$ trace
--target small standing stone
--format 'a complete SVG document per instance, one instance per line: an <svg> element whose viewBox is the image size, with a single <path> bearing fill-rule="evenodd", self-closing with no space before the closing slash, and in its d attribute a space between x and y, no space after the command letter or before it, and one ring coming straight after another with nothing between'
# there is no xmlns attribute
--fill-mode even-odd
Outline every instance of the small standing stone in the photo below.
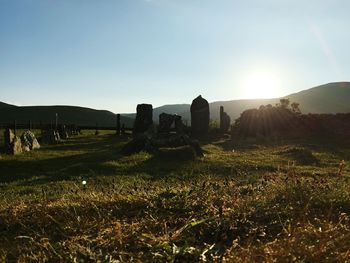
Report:
<svg viewBox="0 0 350 263"><path fill-rule="evenodd" d="M222 106L220 106L220 130L225 133L226 132L229 130L231 122L230 116L225 112L224 111L224 107Z"/></svg>
<svg viewBox="0 0 350 263"><path fill-rule="evenodd" d="M120 114L117 114L116 117L116 133L117 135L121 135L121 127L120 118Z"/></svg>
<svg viewBox="0 0 350 263"><path fill-rule="evenodd" d="M170 133L172 124L173 124L174 120L174 115L169 114L165 113L161 113L159 116L159 123L158 132L161 133L166 134Z"/></svg>
<svg viewBox="0 0 350 263"><path fill-rule="evenodd" d="M178 115L175 115L174 118L175 125L175 129L177 134L183 134L184 132L184 125L182 121L182 117Z"/></svg>

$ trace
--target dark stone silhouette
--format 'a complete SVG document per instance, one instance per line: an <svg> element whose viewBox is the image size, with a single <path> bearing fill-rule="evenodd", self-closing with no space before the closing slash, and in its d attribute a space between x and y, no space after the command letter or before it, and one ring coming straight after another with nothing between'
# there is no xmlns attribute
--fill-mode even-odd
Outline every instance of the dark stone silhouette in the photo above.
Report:
<svg viewBox="0 0 350 263"><path fill-rule="evenodd" d="M191 115L191 123L192 135L194 136L198 136L207 134L209 129L209 119L210 115L209 110L209 105L208 101L201 97L201 95L200 95L192 101L191 108L190 107Z"/></svg>
<svg viewBox="0 0 350 263"><path fill-rule="evenodd" d="M61 139L68 139L69 137L69 135L66 125L59 125L58 128L58 132L60 136Z"/></svg>
<svg viewBox="0 0 350 263"><path fill-rule="evenodd" d="M171 128L174 122L175 129L175 132L178 134L183 134L184 132L184 125L182 121L182 117L178 115L173 115L165 113L163 113L159 115L159 122L158 133L164 135L169 135Z"/></svg>
<svg viewBox="0 0 350 263"><path fill-rule="evenodd" d="M138 104L137 107L137 112L135 122L134 121L133 135L136 135L140 133L146 132L149 128L149 127L153 125L153 108L151 104Z"/></svg>
<svg viewBox="0 0 350 263"><path fill-rule="evenodd" d="M183 134L184 132L184 125L182 121L182 117L178 115L175 115L174 118L175 126L175 130L177 134Z"/></svg>
<svg viewBox="0 0 350 263"><path fill-rule="evenodd" d="M116 117L116 133L117 135L121 135L121 127L120 118L120 114L117 114Z"/></svg>
<svg viewBox="0 0 350 263"><path fill-rule="evenodd" d="M175 117L175 115L165 113L161 113L159 116L159 122L158 133L166 134L170 133L172 124L173 124Z"/></svg>
<svg viewBox="0 0 350 263"><path fill-rule="evenodd" d="M46 129L48 130L44 130L42 134L41 141L42 144L47 144L49 145L58 143L59 139L60 141L60 136L58 132L53 129Z"/></svg>
<svg viewBox="0 0 350 263"><path fill-rule="evenodd" d="M10 150L10 146L13 141L15 137L15 135L13 131L11 129L7 128L4 132L4 141L5 147L8 151Z"/></svg>
<svg viewBox="0 0 350 263"><path fill-rule="evenodd" d="M220 106L220 130L225 133L228 132L229 128L230 128L231 120L230 116L225 112L224 111L224 107L222 106Z"/></svg>

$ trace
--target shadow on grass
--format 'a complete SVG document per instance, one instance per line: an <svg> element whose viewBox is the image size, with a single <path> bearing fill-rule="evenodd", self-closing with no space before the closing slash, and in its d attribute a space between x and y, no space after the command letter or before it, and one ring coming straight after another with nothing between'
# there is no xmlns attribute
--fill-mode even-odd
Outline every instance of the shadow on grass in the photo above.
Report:
<svg viewBox="0 0 350 263"><path fill-rule="evenodd" d="M31 185L44 184L51 182L69 180L75 179L80 177L85 178L97 176L125 176L143 173L155 178L160 178L181 170L188 162L184 162L162 161L153 156L146 159L139 159L133 163L129 161L121 160L125 157L119 153L121 147L125 141L111 135L102 135L104 136L79 137L70 139L61 144L44 147L37 151L38 156L32 159L19 157L15 159L5 160L0 160L0 183L9 183L17 181L19 185ZM107 163L112 162L116 163L125 162L124 166L115 167ZM53 154L57 154L50 158L45 158L45 154ZM77 154L72 154L75 150Z"/></svg>

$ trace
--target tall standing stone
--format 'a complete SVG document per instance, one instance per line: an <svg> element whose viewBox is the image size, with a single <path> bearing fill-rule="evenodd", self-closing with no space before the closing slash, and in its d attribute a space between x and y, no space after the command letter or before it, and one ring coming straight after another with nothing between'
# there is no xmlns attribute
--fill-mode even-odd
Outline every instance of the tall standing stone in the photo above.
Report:
<svg viewBox="0 0 350 263"><path fill-rule="evenodd" d="M208 101L201 97L201 95L200 95L192 101L191 108L190 107L191 113L191 125L192 133L194 136L198 136L207 134L209 129L209 120L210 116L209 109L209 105Z"/></svg>
<svg viewBox="0 0 350 263"><path fill-rule="evenodd" d="M153 125L153 108L151 104L138 104L137 107L137 111L136 118L134 124L133 133L134 135L145 132Z"/></svg>

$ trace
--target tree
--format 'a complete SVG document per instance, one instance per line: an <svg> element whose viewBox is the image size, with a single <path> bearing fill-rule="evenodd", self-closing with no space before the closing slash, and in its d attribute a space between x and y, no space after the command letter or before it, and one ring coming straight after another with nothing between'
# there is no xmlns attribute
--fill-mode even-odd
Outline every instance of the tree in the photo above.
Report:
<svg viewBox="0 0 350 263"><path fill-rule="evenodd" d="M290 103L290 102L289 98L282 98L281 100L280 98L280 102L279 106L286 109L287 107L288 109L288 107Z"/></svg>
<svg viewBox="0 0 350 263"><path fill-rule="evenodd" d="M301 112L299 106L301 104L294 102L291 104L292 113L293 112L297 114L301 114Z"/></svg>

